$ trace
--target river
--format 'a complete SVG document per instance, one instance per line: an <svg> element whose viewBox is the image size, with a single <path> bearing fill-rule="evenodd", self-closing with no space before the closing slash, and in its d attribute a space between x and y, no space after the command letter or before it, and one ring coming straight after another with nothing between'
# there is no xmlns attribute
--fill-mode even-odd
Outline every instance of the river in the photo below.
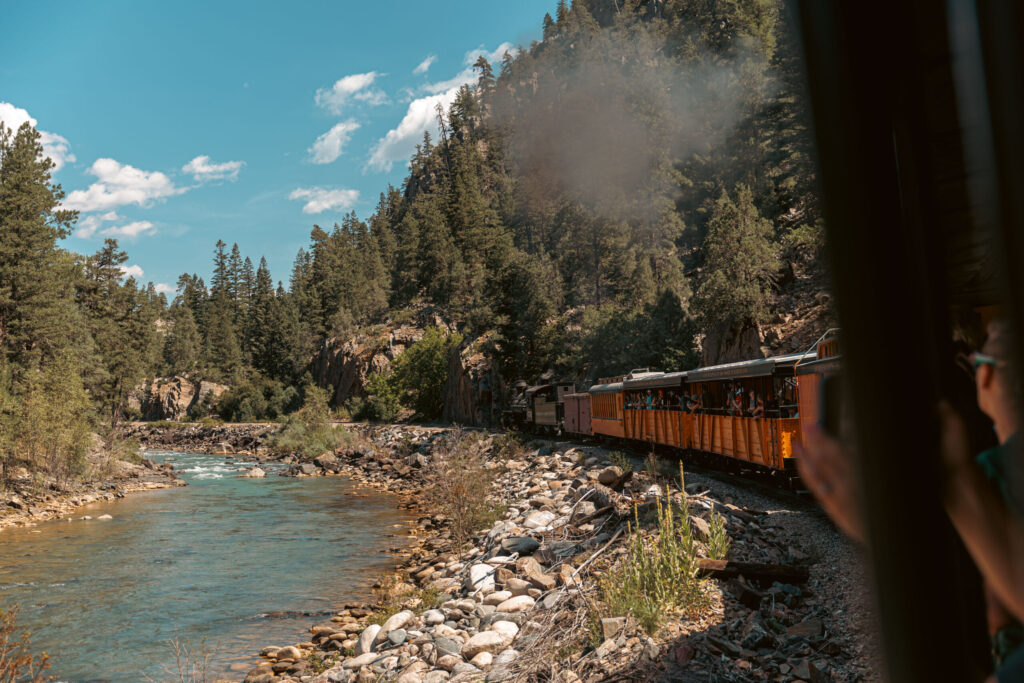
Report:
<svg viewBox="0 0 1024 683"><path fill-rule="evenodd" d="M240 479L222 456L150 451L152 460L172 462L188 487L133 494L122 500L79 508L72 521L45 522L34 528L14 528L0 532L0 606L21 605L20 625L31 627L33 652L47 651L54 661L50 672L63 681L105 681L178 680L171 641L211 653L209 680L224 677L238 679L259 661L253 655L266 645L288 645L308 638L307 626L330 617L278 616L273 613L328 611L348 601L370 598L370 584L395 563L385 550L401 545L408 516L396 509L395 498L357 488L345 478L292 478L276 476L273 463L266 479ZM107 513L112 520L96 520Z"/></svg>

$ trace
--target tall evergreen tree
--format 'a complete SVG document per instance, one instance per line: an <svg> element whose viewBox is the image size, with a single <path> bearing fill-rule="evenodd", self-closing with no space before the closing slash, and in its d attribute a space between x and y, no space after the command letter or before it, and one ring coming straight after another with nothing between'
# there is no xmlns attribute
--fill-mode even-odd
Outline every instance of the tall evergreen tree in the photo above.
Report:
<svg viewBox="0 0 1024 683"><path fill-rule="evenodd" d="M734 189L735 201L724 189L715 204L708 226L705 248L704 278L697 292L697 302L704 319L709 324L722 323L739 326L761 322L767 313L769 286L778 267L776 247L771 240L773 225L759 214L749 187L741 184Z"/></svg>
<svg viewBox="0 0 1024 683"><path fill-rule="evenodd" d="M56 247L57 240L68 236L77 213L58 208L64 195L60 186L51 182L52 161L44 154L39 133L26 122L16 133L0 123L0 353L16 378L54 358L77 337L72 296L76 270L71 256Z"/></svg>
<svg viewBox="0 0 1024 683"><path fill-rule="evenodd" d="M170 328L166 336L163 350L164 372L168 374L179 374L191 372L197 369L202 349L202 340L191 311L188 307L182 304L173 305L169 313Z"/></svg>

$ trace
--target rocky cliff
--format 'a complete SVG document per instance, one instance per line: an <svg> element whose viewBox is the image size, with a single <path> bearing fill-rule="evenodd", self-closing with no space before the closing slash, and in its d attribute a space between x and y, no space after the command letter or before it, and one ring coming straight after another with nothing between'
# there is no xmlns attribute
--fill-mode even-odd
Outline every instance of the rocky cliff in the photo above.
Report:
<svg viewBox="0 0 1024 683"><path fill-rule="evenodd" d="M504 390L503 380L494 359L483 351L492 333L488 334L464 345L450 357L448 377L445 387L442 420L470 426L496 425L500 420Z"/></svg>
<svg viewBox="0 0 1024 683"><path fill-rule="evenodd" d="M349 398L365 396L365 385L368 375L373 371L384 372L397 356L422 337L426 328L435 326L450 333L454 328L436 307L424 306L415 310L408 321L390 320L384 324L364 329L352 337L327 339L318 350L310 363L310 371L314 381L320 387L332 390L331 405L342 406Z"/></svg>
<svg viewBox="0 0 1024 683"><path fill-rule="evenodd" d="M214 404L229 387L211 382L200 380L193 380L187 376L178 376L156 378L152 382L146 383L137 388L129 400L129 406L138 412L143 420L166 420L179 421L188 417L189 408L206 401Z"/></svg>

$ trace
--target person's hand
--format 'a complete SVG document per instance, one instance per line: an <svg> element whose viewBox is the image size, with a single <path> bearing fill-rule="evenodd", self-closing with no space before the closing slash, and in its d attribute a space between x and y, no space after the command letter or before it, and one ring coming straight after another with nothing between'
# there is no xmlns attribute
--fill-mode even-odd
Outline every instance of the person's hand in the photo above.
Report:
<svg viewBox="0 0 1024 683"><path fill-rule="evenodd" d="M794 452L797 457L797 469L803 482L816 498L829 516L848 536L859 542L865 541L864 527L856 491L856 482L850 455L838 440L828 435L816 424L803 430L803 443L794 442Z"/></svg>

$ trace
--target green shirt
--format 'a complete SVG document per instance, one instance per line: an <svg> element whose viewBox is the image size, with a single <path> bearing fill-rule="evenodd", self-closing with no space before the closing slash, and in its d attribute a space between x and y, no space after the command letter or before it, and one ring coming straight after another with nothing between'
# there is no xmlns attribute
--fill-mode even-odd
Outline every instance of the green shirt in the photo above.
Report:
<svg viewBox="0 0 1024 683"><path fill-rule="evenodd" d="M1015 433L1003 443L978 455L976 460L986 476L998 489L1009 509L1024 521L1024 461L1024 454L1021 450L1019 433Z"/></svg>

